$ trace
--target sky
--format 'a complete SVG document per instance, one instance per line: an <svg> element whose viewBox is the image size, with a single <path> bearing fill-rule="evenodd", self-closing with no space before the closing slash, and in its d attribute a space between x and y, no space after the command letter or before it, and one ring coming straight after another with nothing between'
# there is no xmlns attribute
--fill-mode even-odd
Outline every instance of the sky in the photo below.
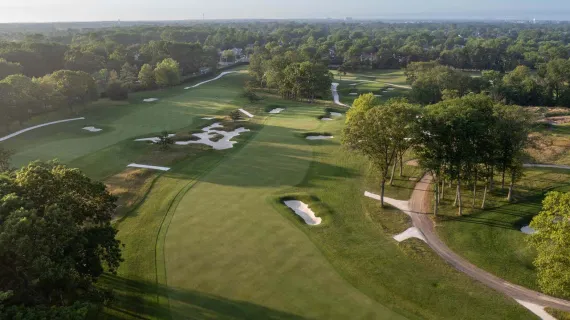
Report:
<svg viewBox="0 0 570 320"><path fill-rule="evenodd" d="M48 22L93 21L173 20L202 19L203 14L205 19L271 19L340 18L351 17L357 19L507 19L570 20L570 0L408 0L404 1L382 0L244 0L0 0L0 23L15 22Z"/></svg>

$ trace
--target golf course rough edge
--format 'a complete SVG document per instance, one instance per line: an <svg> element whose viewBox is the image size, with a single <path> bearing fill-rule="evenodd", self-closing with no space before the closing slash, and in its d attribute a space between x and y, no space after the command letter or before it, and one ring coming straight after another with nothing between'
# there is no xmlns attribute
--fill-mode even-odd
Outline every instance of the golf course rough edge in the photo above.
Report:
<svg viewBox="0 0 570 320"><path fill-rule="evenodd" d="M304 220L306 224L311 225L317 225L321 224L322 220L320 217L316 217L315 213L310 209L308 205L301 201L295 200L287 200L283 203L295 212L299 216Z"/></svg>
<svg viewBox="0 0 570 320"><path fill-rule="evenodd" d="M79 117L81 118L76 118L70 119L60 120L42 124L34 126L29 128L23 129L8 135L0 138L0 142L3 141L7 140L11 138L26 132L29 131L46 126L67 122L81 120L85 120L85 117Z"/></svg>

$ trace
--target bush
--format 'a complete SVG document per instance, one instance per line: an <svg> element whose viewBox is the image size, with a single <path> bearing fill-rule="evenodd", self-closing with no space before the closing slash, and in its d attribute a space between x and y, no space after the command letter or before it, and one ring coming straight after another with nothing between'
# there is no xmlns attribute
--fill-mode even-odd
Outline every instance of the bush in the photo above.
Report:
<svg viewBox="0 0 570 320"><path fill-rule="evenodd" d="M108 84L106 92L107 95L110 99L115 101L120 100L124 100L128 99L128 89L119 81L112 81Z"/></svg>
<svg viewBox="0 0 570 320"><path fill-rule="evenodd" d="M243 94L243 98L244 97L248 99L250 103L254 103L261 100L261 98L254 92L252 90L246 89Z"/></svg>
<svg viewBox="0 0 570 320"><path fill-rule="evenodd" d="M233 110L229 115L232 120L235 121L240 120L242 117L241 112L238 110Z"/></svg>

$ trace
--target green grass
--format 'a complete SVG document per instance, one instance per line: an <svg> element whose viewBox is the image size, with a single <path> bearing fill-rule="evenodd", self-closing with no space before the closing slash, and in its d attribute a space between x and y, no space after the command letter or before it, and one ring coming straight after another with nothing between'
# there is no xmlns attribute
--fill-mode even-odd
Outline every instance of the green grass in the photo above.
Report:
<svg viewBox="0 0 570 320"><path fill-rule="evenodd" d="M85 121L78 121L54 125L30 131L2 143L4 147L14 150L13 165L18 166L33 160L47 160L56 158L65 163L72 161L125 141L131 142L134 138L158 133L164 130L172 131L195 125L205 116L229 112L237 102L241 103L245 100L237 98L242 90L240 86L235 86L236 78L244 80L245 74L231 74L211 84L186 91L181 86L158 92L145 92L136 94L130 99L130 103L116 103L108 101L101 101L90 107L79 115L87 117ZM91 133L80 129L87 125L101 126L107 130L96 133ZM90 166L97 165L90 161L86 164L79 161L73 164L84 170L90 170ZM141 100L147 97L157 97L163 99L157 102L145 103ZM138 148L134 147L120 152L135 152ZM118 150L109 150L110 155ZM113 169L108 172L117 171ZM116 149L125 149L121 147Z"/></svg>
<svg viewBox="0 0 570 320"><path fill-rule="evenodd" d="M569 170L549 169L536 169L525 169L525 177L516 184L516 202L511 204L506 202L506 191L501 191L500 186L488 196L487 210L471 210L472 196L470 192L464 191L463 199L467 209L462 217L456 217L456 209L451 206L453 194L448 190L441 212L443 216L438 221L438 233L453 250L474 264L508 281L536 290L540 290L536 280L536 270L532 263L535 257L535 253L527 244L525 240L527 236L520 231L521 227L528 225L533 216L541 210L541 204L545 192L554 190L566 192L570 190L570 174ZM476 209L480 206L482 187L476 201Z"/></svg>
<svg viewBox="0 0 570 320"><path fill-rule="evenodd" d="M307 104L284 101L267 94L262 102L252 105L239 97L245 76L238 74L181 94L174 88L161 93L162 100L153 104L129 103L114 105L103 102L87 110L89 124L109 128L101 134L87 135L72 123L29 133L9 141L17 152L17 162L35 154L47 159L56 156L100 179L111 176L117 178L127 162L142 160L169 164L172 170L148 178L133 192L135 199L116 222L125 260L115 275L107 275L100 280L100 286L113 289L115 298L100 317L110 319L268 319L359 319L518 319L531 317L527 311L503 296L471 280L447 265L421 242L410 240L398 245L391 237L410 226L409 217L394 209L380 208L379 202L363 197L363 191L379 192L378 175L367 160L340 147L340 134L345 119L325 122L318 119L332 105L330 101ZM151 136L165 129L182 133L200 129L206 122L200 117L226 114L240 106L257 115L246 123L253 131L236 138L238 142L232 149L217 151L198 146L176 147L161 153L154 144L134 143L133 138ZM278 200L285 196L295 196L306 200L324 220L320 226L307 226ZM407 200L420 173L417 168L406 166L402 177L398 176L385 194ZM310 141L303 138L307 132L330 132L335 139ZM270 115L264 112L271 105L284 105L287 109L280 114Z"/></svg>
<svg viewBox="0 0 570 320"><path fill-rule="evenodd" d="M376 95L381 95L381 97L377 97L377 99L383 102L395 97L407 96L409 90L398 88L392 91L382 92L391 86L388 84L407 85L405 76L403 70L374 70L372 71L365 71L352 73L348 73L345 75L339 76L337 72L333 70L334 81L339 83L338 90L341 102L350 105L361 94L373 92ZM356 93L359 95L349 95L350 93ZM357 84L354 86L350 85L352 84Z"/></svg>

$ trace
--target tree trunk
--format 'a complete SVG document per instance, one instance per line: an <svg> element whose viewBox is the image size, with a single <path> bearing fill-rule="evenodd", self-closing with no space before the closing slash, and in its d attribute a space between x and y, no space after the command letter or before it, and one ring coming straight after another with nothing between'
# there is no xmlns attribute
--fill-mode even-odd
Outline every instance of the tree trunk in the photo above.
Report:
<svg viewBox="0 0 570 320"><path fill-rule="evenodd" d="M514 185L514 173L511 177L511 181L510 182L508 194L507 198L508 202L510 202L512 201Z"/></svg>
<svg viewBox="0 0 570 320"><path fill-rule="evenodd" d="M456 193L455 198L453 205L455 208L457 205L459 192L457 191L459 190L457 185L456 189Z"/></svg>
<svg viewBox="0 0 570 320"><path fill-rule="evenodd" d="M475 207L476 191L477 184L476 181L473 184L473 194L472 205L472 209L476 208Z"/></svg>
<svg viewBox="0 0 570 320"><path fill-rule="evenodd" d="M493 168L491 168L490 175L489 186L489 190L492 191L493 191L494 187L494 172Z"/></svg>
<svg viewBox="0 0 570 320"><path fill-rule="evenodd" d="M482 202L481 209L485 209L486 196L487 192L487 184L485 184L483 197Z"/></svg>
<svg viewBox="0 0 570 320"><path fill-rule="evenodd" d="M435 189L434 210L434 214L436 217L438 213L439 197L439 183L437 180L435 184L434 185Z"/></svg>
<svg viewBox="0 0 570 320"><path fill-rule="evenodd" d="M386 181L385 178L383 178L381 184L381 207L384 207L384 201L385 185Z"/></svg>
<svg viewBox="0 0 570 320"><path fill-rule="evenodd" d="M401 154L399 158L399 162L400 166L399 171L400 169L399 176L402 177L403 175L403 154Z"/></svg>
<svg viewBox="0 0 570 320"><path fill-rule="evenodd" d="M394 163L392 167L391 175L389 183L390 186L392 186L393 182L393 180L395 172L397 161L394 161Z"/></svg>
<svg viewBox="0 0 570 320"><path fill-rule="evenodd" d="M462 214L462 207L461 190L461 180L459 177L457 180L457 193L458 211L458 215L461 216Z"/></svg>

